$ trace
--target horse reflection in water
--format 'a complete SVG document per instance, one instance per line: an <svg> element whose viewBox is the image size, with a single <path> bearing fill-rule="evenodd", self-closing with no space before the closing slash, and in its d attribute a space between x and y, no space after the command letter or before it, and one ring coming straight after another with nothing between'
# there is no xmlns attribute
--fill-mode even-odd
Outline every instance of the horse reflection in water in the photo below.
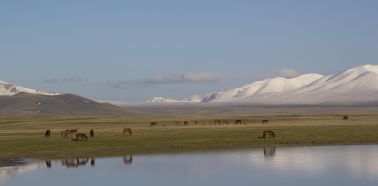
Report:
<svg viewBox="0 0 378 186"><path fill-rule="evenodd" d="M129 165L132 164L133 160L133 156L131 155L127 155L129 156L123 156L123 162L125 165Z"/></svg>
<svg viewBox="0 0 378 186"><path fill-rule="evenodd" d="M89 161L89 158L77 158L75 159L70 159L62 160L62 166L64 166L68 168L77 168L81 166L85 166ZM91 163L92 165L92 160Z"/></svg>
<svg viewBox="0 0 378 186"><path fill-rule="evenodd" d="M45 161L46 165L47 168L51 168L51 160L47 160Z"/></svg>
<svg viewBox="0 0 378 186"><path fill-rule="evenodd" d="M91 158L90 163L93 168L95 165L95 158Z"/></svg>
<svg viewBox="0 0 378 186"><path fill-rule="evenodd" d="M264 157L267 158L271 158L275 156L276 148L277 147L264 147L263 151L264 149Z"/></svg>

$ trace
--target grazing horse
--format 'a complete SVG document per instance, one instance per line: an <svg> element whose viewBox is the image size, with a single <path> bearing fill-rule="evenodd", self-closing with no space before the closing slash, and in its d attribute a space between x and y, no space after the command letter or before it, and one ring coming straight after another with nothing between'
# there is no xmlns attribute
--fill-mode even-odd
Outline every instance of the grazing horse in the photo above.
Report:
<svg viewBox="0 0 378 186"><path fill-rule="evenodd" d="M133 156L131 155L127 156L123 156L123 161L125 165L130 164L132 164L133 160Z"/></svg>
<svg viewBox="0 0 378 186"><path fill-rule="evenodd" d="M155 122L151 122L149 126L151 127L156 126L157 126L157 123Z"/></svg>
<svg viewBox="0 0 378 186"><path fill-rule="evenodd" d="M184 123L184 126L186 126L190 123L187 121L182 122Z"/></svg>
<svg viewBox="0 0 378 186"><path fill-rule="evenodd" d="M269 138L273 138L271 137L275 138L275 133L272 131L263 131L263 136L258 138L264 138L264 139L269 136Z"/></svg>
<svg viewBox="0 0 378 186"><path fill-rule="evenodd" d="M92 128L90 131L90 137L93 138L94 136L94 130Z"/></svg>
<svg viewBox="0 0 378 186"><path fill-rule="evenodd" d="M78 130L76 129L74 130L66 130L61 132L61 135L64 137L68 137L68 136L72 137L75 136Z"/></svg>
<svg viewBox="0 0 378 186"><path fill-rule="evenodd" d="M262 122L260 123L264 124L268 124L269 121L267 120L262 120Z"/></svg>
<svg viewBox="0 0 378 186"><path fill-rule="evenodd" d="M88 140L88 138L86 134L82 133L77 133L76 135L76 139L79 139Z"/></svg>
<svg viewBox="0 0 378 186"><path fill-rule="evenodd" d="M126 136L124 135L129 134L131 137L132 135L132 129L130 128L124 128L123 131L123 136Z"/></svg>
<svg viewBox="0 0 378 186"><path fill-rule="evenodd" d="M241 125L242 124L242 120L235 120L235 125L240 124Z"/></svg>
<svg viewBox="0 0 378 186"><path fill-rule="evenodd" d="M50 130L46 130L45 135L44 134L45 138L47 138L51 137L51 131Z"/></svg>
<svg viewBox="0 0 378 186"><path fill-rule="evenodd" d="M227 124L228 126L229 124L229 122L225 120L224 122L223 120L223 125Z"/></svg>
<svg viewBox="0 0 378 186"><path fill-rule="evenodd" d="M343 116L343 120L349 120L349 116Z"/></svg>
<svg viewBox="0 0 378 186"><path fill-rule="evenodd" d="M217 125L222 125L222 122L219 120L214 120L214 124L216 125L219 124Z"/></svg>

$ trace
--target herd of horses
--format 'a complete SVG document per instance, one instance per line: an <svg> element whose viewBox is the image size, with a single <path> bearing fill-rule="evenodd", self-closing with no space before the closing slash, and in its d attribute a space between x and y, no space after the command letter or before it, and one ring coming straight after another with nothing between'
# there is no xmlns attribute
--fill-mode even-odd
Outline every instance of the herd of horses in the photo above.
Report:
<svg viewBox="0 0 378 186"><path fill-rule="evenodd" d="M66 129L68 130L61 131L61 136L64 137L71 137L71 138L75 137L76 138L72 140L78 141L81 140L89 140L88 136L84 133L79 133L77 129L72 130ZM275 138L276 136L277 135L273 131L269 130L265 130L259 138L264 138L264 139L268 137L271 138ZM219 120L215 120L214 119L213 124L218 125L230 125L229 121L225 120L223 121ZM124 128L122 134L124 136L132 136L133 133L131 128ZM247 124L241 120L235 120L234 125L240 125L245 124L243 125ZM51 130L47 129L45 133L45 138L47 138L51 137ZM94 138L95 134L93 129L90 129L89 133L91 138ZM149 126L154 127L158 126L158 122L151 122ZM265 119L261 121L261 124L268 124L269 120ZM174 121L174 122L176 126L180 126L181 125L181 121ZM182 122L184 126L188 126L189 125L189 121L184 121ZM345 120L349 120L349 116L343 116L342 119ZM194 124L198 124L199 122L194 120Z"/></svg>
<svg viewBox="0 0 378 186"><path fill-rule="evenodd" d="M75 138L72 140L77 141L83 140L87 140L90 138L84 133L79 133L77 129L66 129L68 130L61 131L61 136L66 138L70 137L71 138ZM123 131L122 135L125 136L130 135L128 136L132 136L132 129L130 128L124 128ZM45 138L50 138L51 136L51 130L49 129L45 131ZM93 129L90 129L89 133L91 138L93 138L95 137L95 133Z"/></svg>

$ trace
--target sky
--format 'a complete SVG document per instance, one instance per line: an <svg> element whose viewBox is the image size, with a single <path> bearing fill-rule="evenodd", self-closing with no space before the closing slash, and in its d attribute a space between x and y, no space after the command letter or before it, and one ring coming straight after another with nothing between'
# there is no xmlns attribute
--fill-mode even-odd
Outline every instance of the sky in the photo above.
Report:
<svg viewBox="0 0 378 186"><path fill-rule="evenodd" d="M97 100L128 101L143 101L156 96L183 98L196 94L205 95L209 93L237 87L250 83L255 80L277 76L291 77L299 74L308 73L334 74L353 67L365 64L378 64L378 0L320 0L316 1L274 0L186 0L149 0L67 0L63 1L39 0L0 0L0 80L31 88L59 92L76 94Z"/></svg>

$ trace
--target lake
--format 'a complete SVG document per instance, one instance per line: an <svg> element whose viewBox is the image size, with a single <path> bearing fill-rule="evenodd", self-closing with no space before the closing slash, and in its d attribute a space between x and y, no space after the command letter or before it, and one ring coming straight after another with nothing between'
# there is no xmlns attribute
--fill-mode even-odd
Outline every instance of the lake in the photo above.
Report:
<svg viewBox="0 0 378 186"><path fill-rule="evenodd" d="M272 185L288 186L299 185L303 186L336 185L351 186L378 185L378 145L353 145L349 146L324 146L302 147L270 147L254 149L195 153L151 155L127 155L119 157L101 158L76 158L57 160L24 160L16 159L9 162L0 162L0 185L13 186L35 185L41 186L45 185L58 186L78 186L89 185L93 186L116 185L126 185L139 186L143 185L166 186L192 186L199 185L208 186L212 185L221 186L239 185L243 186L260 185Z"/></svg>

